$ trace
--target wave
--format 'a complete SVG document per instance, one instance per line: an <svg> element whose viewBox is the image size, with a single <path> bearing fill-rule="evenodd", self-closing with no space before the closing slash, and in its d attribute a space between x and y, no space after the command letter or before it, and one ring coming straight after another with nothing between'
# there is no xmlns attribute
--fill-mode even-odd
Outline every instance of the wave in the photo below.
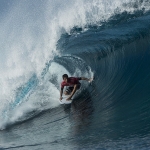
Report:
<svg viewBox="0 0 150 150"><path fill-rule="evenodd" d="M107 83L116 81L109 76L112 70L116 70L117 58L111 58L111 55L119 55L115 53L111 54L113 52L119 49L120 53L125 53L125 44L134 43L128 48L134 47L135 41L140 40L142 45L150 46L145 41L145 37L149 36L149 2L145 0L137 2L138 1L125 1L115 0L114 5L111 5L111 1L98 0L83 1L58 1L54 2L50 0L40 4L33 1L27 1L23 2L15 2L9 13L1 21L2 25L0 29L1 33L0 39L1 41L1 52L2 54L0 62L0 86L2 87L0 95L1 106L0 109L1 114L0 119L1 123L0 126L2 130L6 125L12 123L29 118L44 110L53 108L59 105L57 101L59 93L59 84L61 80L61 75L64 71L70 75L79 76L83 75L89 77L95 74L98 82L102 83L100 87L98 83L97 87L107 92L102 88L110 86L105 86L104 81ZM98 68L102 65L98 63L105 57L110 58L109 62L102 61L104 68ZM110 73L106 73L105 66L110 66L110 62L112 66L110 68ZM118 61L122 62L125 55L118 57ZM31 116L26 114L36 110ZM144 37L144 42L140 39ZM116 74L112 75L115 79ZM138 25L139 22L143 24Z"/></svg>

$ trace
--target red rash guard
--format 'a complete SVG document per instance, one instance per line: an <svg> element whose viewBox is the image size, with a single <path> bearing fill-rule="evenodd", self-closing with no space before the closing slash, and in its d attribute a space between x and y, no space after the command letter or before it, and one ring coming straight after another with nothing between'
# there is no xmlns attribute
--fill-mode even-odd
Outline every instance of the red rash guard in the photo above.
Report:
<svg viewBox="0 0 150 150"><path fill-rule="evenodd" d="M77 78L73 77L69 77L67 81L67 83L63 81L61 84L61 89L65 88L63 87L66 86L74 86L76 84L80 84L79 80L81 80L81 77Z"/></svg>

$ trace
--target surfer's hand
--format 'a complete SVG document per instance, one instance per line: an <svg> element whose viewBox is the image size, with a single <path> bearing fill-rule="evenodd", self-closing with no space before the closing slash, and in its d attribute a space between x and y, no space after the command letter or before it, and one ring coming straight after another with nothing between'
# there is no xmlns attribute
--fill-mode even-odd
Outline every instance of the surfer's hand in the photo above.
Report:
<svg viewBox="0 0 150 150"><path fill-rule="evenodd" d="M60 97L60 100L62 100L62 97Z"/></svg>
<svg viewBox="0 0 150 150"><path fill-rule="evenodd" d="M88 79L89 84L93 79L94 78L89 78L91 79Z"/></svg>
<svg viewBox="0 0 150 150"><path fill-rule="evenodd" d="M65 100L71 100L71 97L69 97Z"/></svg>

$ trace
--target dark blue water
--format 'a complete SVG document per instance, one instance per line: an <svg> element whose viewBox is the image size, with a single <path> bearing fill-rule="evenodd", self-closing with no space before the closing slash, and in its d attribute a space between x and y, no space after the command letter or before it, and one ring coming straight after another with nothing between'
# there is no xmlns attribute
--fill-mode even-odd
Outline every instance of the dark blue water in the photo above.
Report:
<svg viewBox="0 0 150 150"><path fill-rule="evenodd" d="M47 103L39 106L44 107L44 109L34 109L25 115L23 118L12 123L8 123L5 127L5 129L0 131L0 149L19 149L23 150L30 149L34 150L41 149L47 150L48 149L91 149L110 150L131 149L146 150L150 149L150 64L150 12L138 11L131 14L124 12L113 16L107 21L102 22L100 26L94 24L88 25L83 28L75 27L71 29L71 34L63 33L57 43L57 49L62 55L57 55L47 63L41 74L43 80L48 73L48 70L52 67L52 63L62 66L68 71L70 75L83 76L91 76L91 71L94 75L94 80L92 84L87 86L83 83L79 94L73 101L71 105L59 105L53 108L46 107ZM30 98L35 89L38 94L36 87L40 82L34 74L25 85L16 92L16 100L10 105L13 110L18 103L24 103ZM54 71L47 82L52 83L58 90L60 82L57 77L65 72ZM41 97L45 96L44 93Z"/></svg>

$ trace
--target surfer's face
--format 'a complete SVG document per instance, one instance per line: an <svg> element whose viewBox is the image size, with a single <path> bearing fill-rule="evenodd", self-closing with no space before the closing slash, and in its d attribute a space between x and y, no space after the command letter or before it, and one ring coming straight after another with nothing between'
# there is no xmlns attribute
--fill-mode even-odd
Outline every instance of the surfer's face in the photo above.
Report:
<svg viewBox="0 0 150 150"><path fill-rule="evenodd" d="M68 83L67 82L67 78L65 77L63 78L64 82Z"/></svg>

